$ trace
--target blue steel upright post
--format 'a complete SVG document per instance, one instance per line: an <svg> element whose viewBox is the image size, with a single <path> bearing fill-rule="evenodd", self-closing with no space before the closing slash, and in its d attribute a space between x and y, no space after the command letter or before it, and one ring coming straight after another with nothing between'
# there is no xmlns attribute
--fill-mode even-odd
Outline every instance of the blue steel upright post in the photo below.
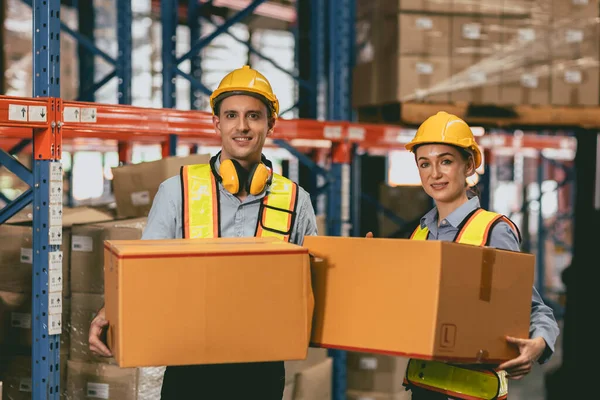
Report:
<svg viewBox="0 0 600 400"><path fill-rule="evenodd" d="M178 22L178 2L175 0L161 0L162 47L162 98L163 108L176 108L176 69L177 65L176 54L176 30ZM177 146L177 136L172 133L169 137L169 155L175 155Z"/></svg>
<svg viewBox="0 0 600 400"><path fill-rule="evenodd" d="M126 104L128 105L132 103L132 15L131 0L117 0L116 4L117 8L117 35L118 47L117 66L118 88L118 98L119 104Z"/></svg>
<svg viewBox="0 0 600 400"><path fill-rule="evenodd" d="M62 180L60 162L55 161L59 149L52 147L53 153L44 155L37 152L41 136L34 134L33 173L34 180L33 209L33 238L32 347L32 400L60 399L60 323L57 335L56 325L61 316L52 310L62 310L62 293L50 293L49 272L62 264L62 254L60 250L62 223ZM60 1L33 0L33 97L60 97ZM46 118L54 118L54 110L45 110ZM53 123L52 130L60 128ZM55 190L60 187L58 195Z"/></svg>
<svg viewBox="0 0 600 400"><path fill-rule="evenodd" d="M354 29L355 0L329 0L329 52L328 89L329 93L328 104L328 120L348 121L352 119L351 100L351 78L353 62L355 27ZM332 150L332 158L327 217L328 221L328 235L337 236L344 234L346 230L346 224L350 218L349 201L349 166L352 152L348 143L337 143ZM333 383L332 392L334 400L342 400L346 398L346 352L337 350L329 350L333 360Z"/></svg>

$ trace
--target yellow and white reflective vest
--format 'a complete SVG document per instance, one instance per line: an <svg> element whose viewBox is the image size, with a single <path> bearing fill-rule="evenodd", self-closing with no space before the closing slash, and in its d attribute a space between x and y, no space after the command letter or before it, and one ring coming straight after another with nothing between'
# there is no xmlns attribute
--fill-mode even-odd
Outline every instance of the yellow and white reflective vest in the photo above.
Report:
<svg viewBox="0 0 600 400"><path fill-rule="evenodd" d="M183 166L181 170L183 205L183 238L215 238L221 236L220 228L219 195L218 184L209 164ZM298 192L297 184L290 180L274 173L269 192L264 198L260 206L257 226L255 232L255 237L275 237L285 241L289 241L292 233L295 218Z"/></svg>
<svg viewBox="0 0 600 400"><path fill-rule="evenodd" d="M519 230L511 220L505 216L497 213L485 210L481 208L478 208L468 215L458 229L459 230L454 240L457 243L479 246L485 246L489 245L491 231L495 225L502 221L507 223L515 233L520 243L521 239ZM428 228L419 226L413 231L410 239L415 240L427 240L429 232Z"/></svg>
<svg viewBox="0 0 600 400"><path fill-rule="evenodd" d="M405 378L405 383L433 391L443 393L454 398L463 399L508 399L508 383L505 371L496 371L479 369L474 367L455 365L434 361L415 360L411 358ZM489 246L491 229L501 221L507 223L514 231L520 243L521 240L520 232L514 223L506 216L478 208L468 215L460 226L454 242L478 246ZM428 240L429 228L418 225L409 239L416 240Z"/></svg>

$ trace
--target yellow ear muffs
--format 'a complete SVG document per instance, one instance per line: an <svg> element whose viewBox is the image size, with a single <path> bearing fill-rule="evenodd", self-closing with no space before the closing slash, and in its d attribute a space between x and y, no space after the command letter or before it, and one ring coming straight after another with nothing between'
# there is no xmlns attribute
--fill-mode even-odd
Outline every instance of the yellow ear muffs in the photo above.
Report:
<svg viewBox="0 0 600 400"><path fill-rule="evenodd" d="M265 188L269 180L270 176L270 171L263 163L259 163L254 166L250 172L248 179L248 185L247 190L249 194L256 195L260 194Z"/></svg>
<svg viewBox="0 0 600 400"><path fill-rule="evenodd" d="M238 173L236 166L230 159L222 161L219 167L219 174L222 180L222 184L226 190L234 195L238 193L240 189L240 185Z"/></svg>

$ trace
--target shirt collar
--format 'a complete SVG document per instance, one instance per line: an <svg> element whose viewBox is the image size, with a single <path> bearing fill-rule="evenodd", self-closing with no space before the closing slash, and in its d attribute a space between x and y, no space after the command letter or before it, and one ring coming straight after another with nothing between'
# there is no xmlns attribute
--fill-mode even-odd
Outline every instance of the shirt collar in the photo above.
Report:
<svg viewBox="0 0 600 400"><path fill-rule="evenodd" d="M455 228L459 228L458 227L468 215L476 209L480 207L480 203L478 197L476 196L470 199L455 210L445 219L449 224ZM437 207L435 207L431 210L420 219L421 228L437 226L438 220L438 212Z"/></svg>

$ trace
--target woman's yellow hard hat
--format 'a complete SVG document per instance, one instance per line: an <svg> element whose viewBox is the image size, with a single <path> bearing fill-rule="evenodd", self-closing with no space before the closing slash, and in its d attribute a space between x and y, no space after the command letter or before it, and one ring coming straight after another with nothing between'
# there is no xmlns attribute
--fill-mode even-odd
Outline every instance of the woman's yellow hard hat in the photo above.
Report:
<svg viewBox="0 0 600 400"><path fill-rule="evenodd" d="M452 145L460 147L469 150L473 153L475 168L479 167L482 160L482 156L473 135L471 129L465 121L454 115L441 111L425 120L419 127L412 141L406 144L405 148L412 152L414 147L418 145L436 143Z"/></svg>
<svg viewBox="0 0 600 400"><path fill-rule="evenodd" d="M226 94L232 95L245 93L258 95L271 105L271 110L275 118L279 113L279 102L273 91L270 82L260 73L246 65L241 68L234 70L226 75L221 81L217 89L210 95L210 105L214 115L215 111L215 103L224 98Z"/></svg>

